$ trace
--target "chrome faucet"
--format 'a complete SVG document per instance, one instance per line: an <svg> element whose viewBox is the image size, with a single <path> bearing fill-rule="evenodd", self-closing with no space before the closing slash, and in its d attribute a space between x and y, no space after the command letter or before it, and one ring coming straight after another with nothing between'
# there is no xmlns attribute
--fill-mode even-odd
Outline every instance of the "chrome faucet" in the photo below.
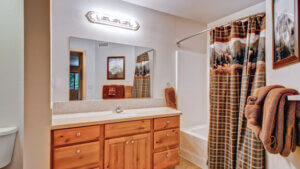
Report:
<svg viewBox="0 0 300 169"><path fill-rule="evenodd" d="M115 111L117 113L122 113L123 111L120 104L117 104Z"/></svg>

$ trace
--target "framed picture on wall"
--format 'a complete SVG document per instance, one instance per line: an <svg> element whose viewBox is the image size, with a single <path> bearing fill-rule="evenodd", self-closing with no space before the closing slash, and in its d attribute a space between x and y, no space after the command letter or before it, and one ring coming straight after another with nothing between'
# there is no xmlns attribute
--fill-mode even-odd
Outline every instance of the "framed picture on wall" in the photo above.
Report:
<svg viewBox="0 0 300 169"><path fill-rule="evenodd" d="M299 61L299 23L299 14L298 16L299 9L299 5L298 0L272 0L273 4L272 3L273 9L273 70Z"/></svg>
<svg viewBox="0 0 300 169"><path fill-rule="evenodd" d="M125 78L125 57L123 56L115 56L111 57L107 57L107 79L110 80L124 80Z"/></svg>

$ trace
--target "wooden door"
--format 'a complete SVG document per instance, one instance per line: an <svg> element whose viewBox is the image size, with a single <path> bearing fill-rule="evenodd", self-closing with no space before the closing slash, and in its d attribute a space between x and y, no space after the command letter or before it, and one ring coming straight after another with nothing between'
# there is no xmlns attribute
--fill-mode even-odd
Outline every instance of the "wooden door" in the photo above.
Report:
<svg viewBox="0 0 300 169"><path fill-rule="evenodd" d="M69 99L72 100L84 100L85 98L85 75L84 55L84 51L80 51L72 50L70 52L70 61L69 84Z"/></svg>
<svg viewBox="0 0 300 169"><path fill-rule="evenodd" d="M151 158L150 145L150 134L143 134L141 135L137 135L133 136L132 141L132 146L133 144L132 151L133 151L132 156L132 162L131 169L150 169Z"/></svg>
<svg viewBox="0 0 300 169"><path fill-rule="evenodd" d="M132 153L132 147L131 143L132 137L122 137L120 138L105 140L104 159L104 168L107 169L131 169L129 165L132 157L130 154Z"/></svg>
<svg viewBox="0 0 300 169"><path fill-rule="evenodd" d="M150 134L140 134L142 135L138 135L132 136L106 140L105 142L105 146L104 165L105 169L150 169L151 158L150 145Z"/></svg>

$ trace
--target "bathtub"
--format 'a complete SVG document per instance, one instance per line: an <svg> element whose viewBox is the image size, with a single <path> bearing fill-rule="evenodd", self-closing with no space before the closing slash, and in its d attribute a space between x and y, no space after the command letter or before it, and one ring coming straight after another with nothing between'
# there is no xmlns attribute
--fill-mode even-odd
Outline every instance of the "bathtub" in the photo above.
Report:
<svg viewBox="0 0 300 169"><path fill-rule="evenodd" d="M208 126L206 125L198 125L200 126L195 126L187 128L181 129L181 141L180 139L181 147L181 157L189 161L203 169L207 169L208 168L206 164L207 158L207 152L208 132Z"/></svg>

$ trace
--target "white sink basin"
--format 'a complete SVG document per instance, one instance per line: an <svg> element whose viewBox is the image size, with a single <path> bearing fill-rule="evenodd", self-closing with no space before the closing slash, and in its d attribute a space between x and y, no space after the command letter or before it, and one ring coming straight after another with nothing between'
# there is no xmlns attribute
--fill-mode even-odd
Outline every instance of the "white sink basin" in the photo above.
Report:
<svg viewBox="0 0 300 169"><path fill-rule="evenodd" d="M82 125L85 126L89 124L93 125L100 124L118 122L122 122L128 120L136 119L151 118L159 116L159 117L169 115L178 115L182 113L180 111L169 108L163 107L158 107L156 108L132 109L127 109L120 113L116 113L115 111L90 112L77 113L69 114L54 114L52 117L52 128L55 129L78 127Z"/></svg>
<svg viewBox="0 0 300 169"><path fill-rule="evenodd" d="M113 111L98 112L82 113L77 113L75 117L74 114L62 114L55 117L62 117L71 119L76 118L89 118L97 116L116 118L127 118L135 116L139 115L138 114L134 112L125 110L121 113L117 113Z"/></svg>

